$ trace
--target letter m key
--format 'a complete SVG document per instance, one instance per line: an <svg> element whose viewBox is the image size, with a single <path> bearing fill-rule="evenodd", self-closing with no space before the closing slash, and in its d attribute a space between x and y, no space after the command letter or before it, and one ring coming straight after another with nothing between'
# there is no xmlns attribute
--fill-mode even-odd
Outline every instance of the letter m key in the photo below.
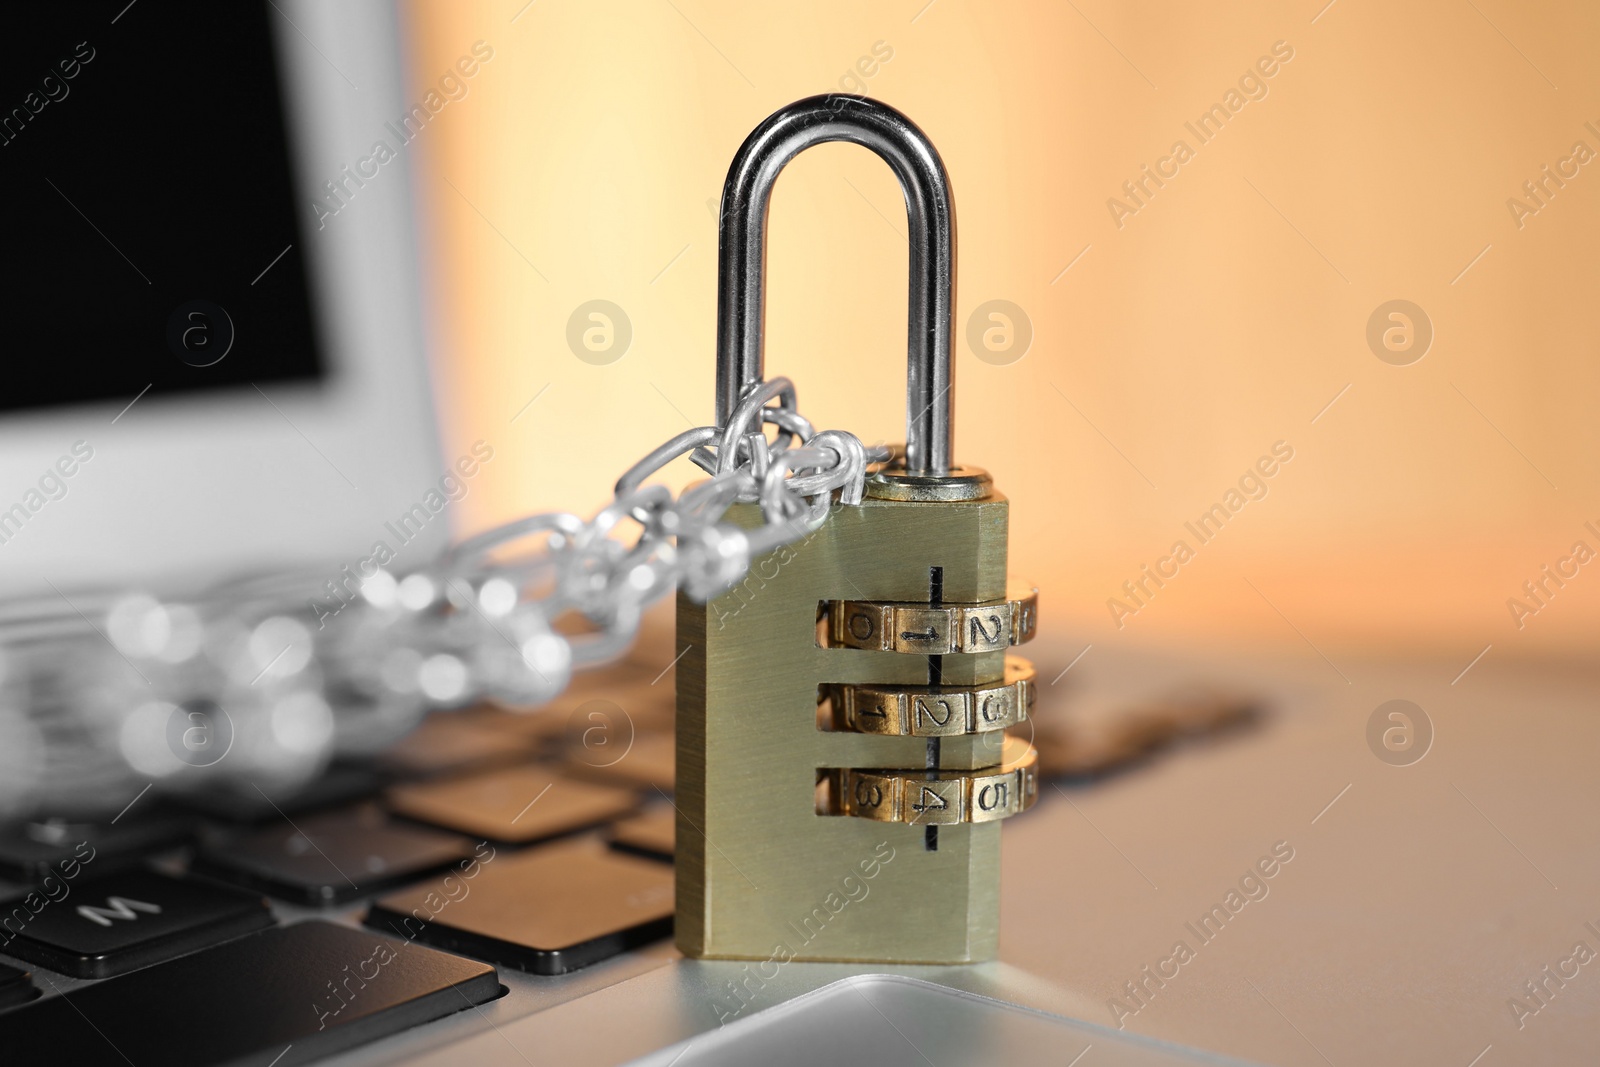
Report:
<svg viewBox="0 0 1600 1067"><path fill-rule="evenodd" d="M77 908L78 915L104 927L111 927L113 918L130 921L137 920L136 911L151 914L160 914L163 909L158 905L116 896L108 896L106 900L106 907L83 905Z"/></svg>

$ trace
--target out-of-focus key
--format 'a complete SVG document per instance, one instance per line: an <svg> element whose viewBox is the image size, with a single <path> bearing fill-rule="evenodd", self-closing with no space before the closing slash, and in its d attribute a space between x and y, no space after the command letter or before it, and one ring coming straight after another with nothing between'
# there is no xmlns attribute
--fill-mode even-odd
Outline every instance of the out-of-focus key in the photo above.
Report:
<svg viewBox="0 0 1600 1067"><path fill-rule="evenodd" d="M675 843L675 812L672 807L664 804L652 808L643 814L615 823L608 829L607 838L613 848L654 859L673 860Z"/></svg>
<svg viewBox="0 0 1600 1067"><path fill-rule="evenodd" d="M0 1011L30 1001L40 994L33 984L29 973L8 965L0 964Z"/></svg>
<svg viewBox="0 0 1600 1067"><path fill-rule="evenodd" d="M586 839L515 853L504 853L481 865L475 879L453 876L384 897L369 910L367 924L384 931L540 975L563 974L670 935L674 905L672 869L660 864L609 851L597 840Z"/></svg>
<svg viewBox="0 0 1600 1067"><path fill-rule="evenodd" d="M675 779L676 740L673 734L664 732L638 732L625 750L612 752L613 745L593 749L581 741L567 750L565 767L569 775L647 791L653 788L673 792Z"/></svg>
<svg viewBox="0 0 1600 1067"><path fill-rule="evenodd" d="M217 788L174 797L174 801L210 819L242 823L280 821L285 817L297 818L310 812L351 805L377 793L384 783L373 770L360 767L336 766L328 769L297 790L285 794L271 788L263 790L255 783L232 783L229 789Z"/></svg>
<svg viewBox="0 0 1600 1067"><path fill-rule="evenodd" d="M469 856L473 844L457 836L388 820L379 809L365 807L313 816L263 830L207 848L193 861L191 871L260 891L279 899L318 906L339 904L432 872Z"/></svg>
<svg viewBox="0 0 1600 1067"><path fill-rule="evenodd" d="M211 1067L218 1064L299 1065L492 1000L500 990L497 973L490 966L363 931L315 921L266 931L79 990L38 1001L0 1015L0 1043L8 1062L89 1067L159 1064L163 1067Z"/></svg>
<svg viewBox="0 0 1600 1067"><path fill-rule="evenodd" d="M60 973L83 978L105 978L201 949L271 925L273 920L263 900L257 896L137 869L71 886L69 894L57 900L44 897L36 914L31 907L40 899L37 893L0 903L0 951Z"/></svg>
<svg viewBox="0 0 1600 1067"><path fill-rule="evenodd" d="M562 777L548 767L533 765L507 768L454 779L397 786L388 792L390 809L409 818L479 838L504 843L528 843L587 829L630 814L637 806L637 798L631 791Z"/></svg>
<svg viewBox="0 0 1600 1067"><path fill-rule="evenodd" d="M575 727L580 733L590 725L585 707L595 702L599 707L612 706L629 720L636 729L670 729L675 713L675 696L673 670L664 664L629 661L576 674L568 688L549 707L558 710L571 728Z"/></svg>
<svg viewBox="0 0 1600 1067"><path fill-rule="evenodd" d="M1230 694L1195 691L1177 694L1169 699L1123 707L1096 708L1093 715L1040 714L1033 732L1019 727L1013 732L1030 739L1039 752L1042 775L1089 778L1119 770L1180 741L1224 733L1259 720L1260 708L1258 702Z"/></svg>
<svg viewBox="0 0 1600 1067"><path fill-rule="evenodd" d="M448 713L435 713L424 720L416 730L377 754L374 764L387 773L403 777L428 777L459 770L528 759L534 754L531 742L483 724L463 715Z"/></svg>
<svg viewBox="0 0 1600 1067"><path fill-rule="evenodd" d="M80 867L91 866L97 875L135 863L148 854L185 843L194 831L193 819L162 815L143 817L130 815L113 823L87 823L57 818L41 819L0 828L0 879L36 884L49 876L75 878Z"/></svg>

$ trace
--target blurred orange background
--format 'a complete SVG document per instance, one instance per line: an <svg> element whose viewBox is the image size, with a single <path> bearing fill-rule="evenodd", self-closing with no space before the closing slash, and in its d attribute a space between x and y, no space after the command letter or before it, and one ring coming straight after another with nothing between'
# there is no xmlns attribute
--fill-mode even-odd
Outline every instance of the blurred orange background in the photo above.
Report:
<svg viewBox="0 0 1600 1067"><path fill-rule="evenodd" d="M1585 566L1518 621L1508 603L1581 541L1600 551L1596 419L1595 245L1600 169L1573 158L1575 141L1600 152L1600 6L1484 0L1244 2L1203 7L1104 0L825 2L781 6L686 0L610 3L426 0L405 6L418 98L480 40L494 51L419 139L433 335L446 455L487 439L497 454L463 505L464 533L534 509L597 510L618 474L672 433L713 419L717 199L730 158L750 129L785 102L826 90L859 90L906 111L938 145L953 181L959 221L956 372L957 459L988 468L1012 501L1012 570L1043 585L1047 630L1078 644L1226 647L1340 655L1428 654L1464 665L1474 656L1593 658L1600 615L1600 565ZM767 369L794 378L811 421L874 440L904 437L905 209L890 171L865 149L829 144L798 157L777 185L770 228ZM595 298L623 308L633 335L621 358L601 366L575 356L568 319ZM1280 441L1294 453L1208 544L1186 529ZM1417 304L1434 336L1419 360L1420 321L1385 362L1368 342L1368 319L1392 299ZM1107 605L1171 550L1181 538L1195 554L1131 615ZM994 299L1021 309L1011 322L978 316L999 351L974 351L968 320ZM1204 140L1188 127L1217 103L1228 121ZM667 473L679 485L699 474L686 464ZM1542 206L1522 186L1543 180Z"/></svg>

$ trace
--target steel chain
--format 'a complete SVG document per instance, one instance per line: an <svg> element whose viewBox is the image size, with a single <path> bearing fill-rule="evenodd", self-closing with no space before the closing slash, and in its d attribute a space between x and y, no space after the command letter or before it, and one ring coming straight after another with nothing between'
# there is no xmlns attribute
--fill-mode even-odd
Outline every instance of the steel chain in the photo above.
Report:
<svg viewBox="0 0 1600 1067"><path fill-rule="evenodd" d="M723 426L703 426L680 433L645 456L617 480L612 501L588 520L563 512L530 515L467 538L417 570L399 574L381 566L341 584L314 573L278 574L220 585L189 601L159 600L141 593L84 594L0 609L0 814L104 808L154 780L167 790L284 791L314 778L333 757L375 751L410 731L429 710L492 701L517 711L544 704L564 689L574 669L615 659L633 643L645 608L676 588L703 602L741 582L754 559L802 539L823 524L833 504L859 504L869 465L890 457L843 431L817 432L797 410L794 384L778 377L753 388ZM710 475L677 495L649 478L685 455ZM727 519L728 508L739 502L760 504L760 522L748 528ZM568 637L552 624L572 613L586 620L586 633Z"/></svg>

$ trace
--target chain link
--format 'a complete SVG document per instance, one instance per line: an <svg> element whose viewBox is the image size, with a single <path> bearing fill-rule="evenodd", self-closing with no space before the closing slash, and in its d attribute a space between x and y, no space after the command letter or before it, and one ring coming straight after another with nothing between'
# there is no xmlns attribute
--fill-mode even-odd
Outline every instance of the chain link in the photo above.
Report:
<svg viewBox="0 0 1600 1067"><path fill-rule="evenodd" d="M224 584L188 601L161 601L144 594L80 594L0 609L0 815L104 809L154 780L166 791L291 789L314 778L334 756L374 752L411 730L429 710L493 701L513 710L531 709L559 695L576 669L616 659L633 643L645 608L677 588L698 601L710 600L743 580L753 561L818 529L834 504L859 505L868 468L890 456L843 431L818 431L798 412L793 382L778 377L753 388L725 424L686 430L646 455L617 481L612 501L588 520L566 512L529 515L468 538L407 574L382 567L337 581L317 573L273 574ZM711 475L677 495L649 478L684 456ZM726 518L734 503L759 503L760 522L746 527ZM555 620L575 614L586 621L581 635L557 632Z"/></svg>

